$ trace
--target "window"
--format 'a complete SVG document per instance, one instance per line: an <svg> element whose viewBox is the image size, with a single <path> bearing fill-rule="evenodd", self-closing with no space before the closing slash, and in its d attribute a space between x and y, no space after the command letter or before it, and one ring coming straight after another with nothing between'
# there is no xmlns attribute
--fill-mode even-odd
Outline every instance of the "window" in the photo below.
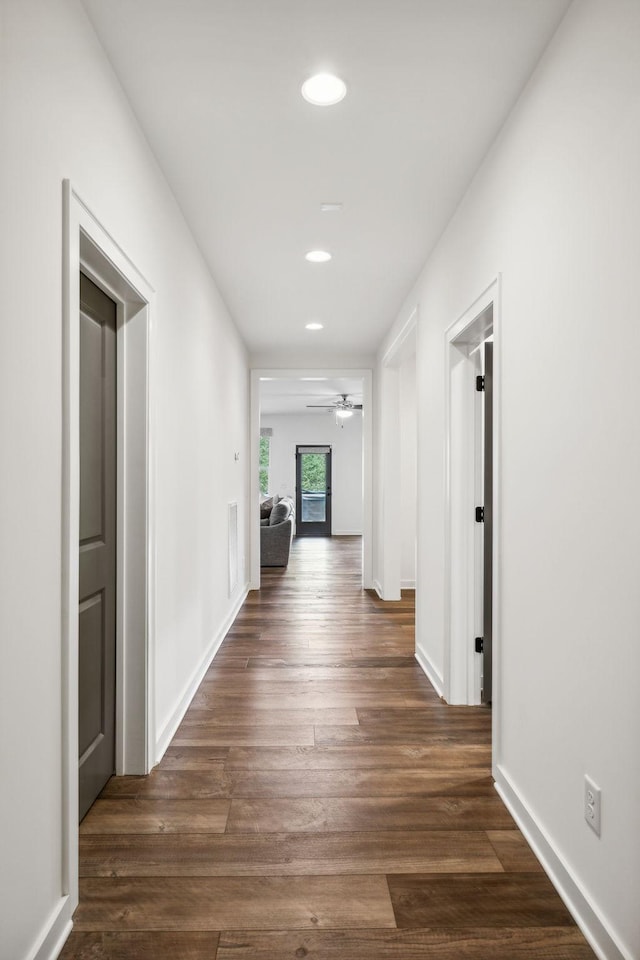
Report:
<svg viewBox="0 0 640 960"><path fill-rule="evenodd" d="M260 435L259 457L259 478L260 494L267 494L269 491L270 450L270 443L271 439L270 435Z"/></svg>
<svg viewBox="0 0 640 960"><path fill-rule="evenodd" d="M324 453L306 453L302 455L301 473L302 485L302 493L324 491L326 486L326 457Z"/></svg>

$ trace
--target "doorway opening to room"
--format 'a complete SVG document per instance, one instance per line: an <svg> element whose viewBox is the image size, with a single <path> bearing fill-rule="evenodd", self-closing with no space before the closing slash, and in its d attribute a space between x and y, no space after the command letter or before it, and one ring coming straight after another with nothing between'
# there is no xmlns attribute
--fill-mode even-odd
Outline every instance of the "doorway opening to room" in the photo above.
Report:
<svg viewBox="0 0 640 960"><path fill-rule="evenodd" d="M476 613L477 633L474 638L474 651L477 656L475 664L479 677L474 684L476 691L479 685L481 702L488 705L492 702L493 594L493 335L491 334L472 354L477 370L475 377L476 407L476 427L474 447L474 457L476 484L475 536L475 555Z"/></svg>
<svg viewBox="0 0 640 960"><path fill-rule="evenodd" d="M496 383L494 375L494 348L498 346L497 333L498 279L446 332L447 362L446 488L447 492L446 545L445 667L444 694L449 704L493 704L496 700L498 672L496 668L498 572L496 557L498 510Z"/></svg>
<svg viewBox="0 0 640 960"><path fill-rule="evenodd" d="M294 546L298 539L355 537L361 550L361 585L371 587L372 496L371 370L325 370L252 370L252 460L251 485L256 492L252 508L254 519L251 525L251 589L260 589L261 570L274 565L274 553L268 549L266 559L261 556L274 535L265 533L264 527L280 517L274 512L283 499L282 514L289 503L293 514Z"/></svg>

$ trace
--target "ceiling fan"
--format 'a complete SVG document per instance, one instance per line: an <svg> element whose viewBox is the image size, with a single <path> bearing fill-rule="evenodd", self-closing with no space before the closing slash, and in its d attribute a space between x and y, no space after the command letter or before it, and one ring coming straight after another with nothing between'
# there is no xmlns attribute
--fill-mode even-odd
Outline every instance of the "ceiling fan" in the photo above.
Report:
<svg viewBox="0 0 640 960"><path fill-rule="evenodd" d="M347 394L341 394L339 398L327 404L306 404L307 408L320 408L330 410L335 412L336 418L344 419L353 415L354 411L362 411L362 404L355 404L349 398Z"/></svg>

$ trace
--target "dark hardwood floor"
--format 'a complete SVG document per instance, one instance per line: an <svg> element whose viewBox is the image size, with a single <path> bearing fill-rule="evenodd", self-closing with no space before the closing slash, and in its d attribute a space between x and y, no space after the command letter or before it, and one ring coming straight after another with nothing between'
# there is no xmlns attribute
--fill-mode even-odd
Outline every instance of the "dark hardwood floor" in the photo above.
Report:
<svg viewBox="0 0 640 960"><path fill-rule="evenodd" d="M250 595L201 686L163 761L148 778L112 778L84 821L80 833L80 903L62 960L473 960L593 960L594 956L492 786L489 710L448 706L440 701L414 659L414 602L409 592L399 603L385 603L360 588L360 541L356 538L296 540L288 570L263 570L263 590Z"/></svg>

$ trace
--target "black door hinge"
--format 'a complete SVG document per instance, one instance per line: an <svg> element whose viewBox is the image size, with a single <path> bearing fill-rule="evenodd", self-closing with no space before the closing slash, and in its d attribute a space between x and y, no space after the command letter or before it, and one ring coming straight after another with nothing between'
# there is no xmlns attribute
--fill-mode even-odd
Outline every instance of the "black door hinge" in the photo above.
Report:
<svg viewBox="0 0 640 960"><path fill-rule="evenodd" d="M485 377L479 374L476 378L476 392L483 392L485 389Z"/></svg>
<svg viewBox="0 0 640 960"><path fill-rule="evenodd" d="M483 653L484 647L484 637L475 637L475 653Z"/></svg>
<svg viewBox="0 0 640 960"><path fill-rule="evenodd" d="M475 518L476 522L480 523L484 522L484 507L480 506L475 508Z"/></svg>

